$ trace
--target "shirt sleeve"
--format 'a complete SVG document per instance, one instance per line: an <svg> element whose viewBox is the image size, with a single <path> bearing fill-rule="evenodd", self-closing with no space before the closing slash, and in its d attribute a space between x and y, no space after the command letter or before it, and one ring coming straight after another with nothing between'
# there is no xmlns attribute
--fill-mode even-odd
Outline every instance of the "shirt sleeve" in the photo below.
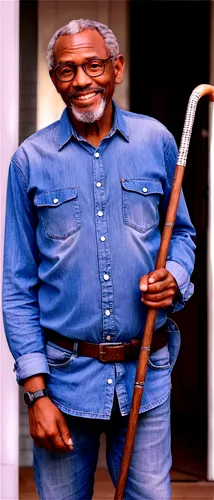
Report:
<svg viewBox="0 0 214 500"><path fill-rule="evenodd" d="M195 230L190 218L182 188L181 191L176 218L170 243L169 248L166 265L166 269L172 274L176 281L179 289L179 292L170 309L172 312L181 309L193 294L194 290L194 286L190 279L194 268L195 258ZM166 181L166 185L164 197L161 208L165 216L167 209L173 181L175 168L177 160L177 146L172 134L165 151Z"/></svg>
<svg viewBox="0 0 214 500"><path fill-rule="evenodd" d="M12 160L9 170L7 192L5 227L4 254L3 277L3 317L6 336L9 347L15 360L14 369L18 383L22 384L25 378L38 374L49 374L49 369L45 353L44 334L43 330L40 325L40 319L38 300L38 293L40 284L38 274L39 254L36 242L36 230L37 222L32 202L28 198L27 193L26 180L20 168L16 162Z"/></svg>

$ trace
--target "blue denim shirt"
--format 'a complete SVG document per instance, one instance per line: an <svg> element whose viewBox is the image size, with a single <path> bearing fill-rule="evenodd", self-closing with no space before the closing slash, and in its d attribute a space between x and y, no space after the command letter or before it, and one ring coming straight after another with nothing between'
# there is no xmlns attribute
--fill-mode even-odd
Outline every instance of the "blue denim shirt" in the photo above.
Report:
<svg viewBox="0 0 214 500"><path fill-rule="evenodd" d="M8 343L15 360L15 367L18 383L35 374L47 374L47 385L52 399L60 409L70 414L98 418L109 418L116 389L122 414L128 414L131 399L137 361L103 365L99 360L78 356L78 339L94 342L125 342L142 337L146 318L146 308L142 301L138 284L141 276L154 270L160 239L159 224L166 213L177 155L177 148L173 137L165 127L155 119L121 110L114 104L114 121L109 134L96 149L75 131L66 108L60 120L39 131L22 143L12 158L9 171L6 216L3 297L4 324ZM180 290L180 298L175 307L181 308L194 291L190 279L194 263L194 233L182 192L166 266L176 279ZM141 411L154 407L168 397L173 356L179 343L175 334L170 345L150 355L148 370ZM73 354L45 340L45 327L77 341ZM158 310L156 328L166 322L166 311ZM169 331L178 330L173 322L169 322Z"/></svg>

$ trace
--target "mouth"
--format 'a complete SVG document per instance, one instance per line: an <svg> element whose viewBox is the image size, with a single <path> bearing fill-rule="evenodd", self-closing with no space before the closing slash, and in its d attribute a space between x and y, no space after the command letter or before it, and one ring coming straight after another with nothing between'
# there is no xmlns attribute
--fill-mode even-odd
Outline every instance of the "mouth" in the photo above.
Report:
<svg viewBox="0 0 214 500"><path fill-rule="evenodd" d="M92 101L96 99L96 98L99 94L103 94L103 89L90 89L90 90L83 92L76 92L70 95L69 98L71 102L73 101L78 102L76 101L83 103L89 103L92 99Z"/></svg>
<svg viewBox="0 0 214 500"><path fill-rule="evenodd" d="M95 92L87 94L84 95L76 96L75 99L80 100L87 100L97 95L97 93Z"/></svg>

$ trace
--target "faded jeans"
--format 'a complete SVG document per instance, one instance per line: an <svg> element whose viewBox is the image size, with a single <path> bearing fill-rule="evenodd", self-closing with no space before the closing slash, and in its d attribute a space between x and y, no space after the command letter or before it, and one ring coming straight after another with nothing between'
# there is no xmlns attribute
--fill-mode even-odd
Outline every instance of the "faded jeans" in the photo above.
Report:
<svg viewBox="0 0 214 500"><path fill-rule="evenodd" d="M75 450L66 454L50 452L34 446L34 466L36 485L40 500L91 500L93 495L94 475L98 458L100 434L104 432L106 436L106 457L109 472L114 485L116 485L119 473L128 420L127 416L121 417L116 397L110 421L81 418L64 415L70 428ZM170 396L164 403L153 409L139 415L137 431L125 491L124 500L170 500L171 493L169 472L171 467Z"/></svg>

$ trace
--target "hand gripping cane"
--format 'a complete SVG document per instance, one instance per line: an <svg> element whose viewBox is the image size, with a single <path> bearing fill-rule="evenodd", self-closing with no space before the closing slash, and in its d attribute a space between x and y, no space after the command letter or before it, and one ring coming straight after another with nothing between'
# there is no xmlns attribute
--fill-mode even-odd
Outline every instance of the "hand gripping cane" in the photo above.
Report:
<svg viewBox="0 0 214 500"><path fill-rule="evenodd" d="M209 100L214 102L214 86L203 84L196 87L191 94L188 103L178 156L168 208L166 215L165 223L161 239L160 247L157 258L155 269L161 268L165 267L170 242L176 217L177 210L187 157L194 119L197 105L200 98L208 93ZM127 433L123 453L119 477L114 498L114 500L123 500L128 471L132 453L137 425L140 406L143 393L148 359L149 357L150 349L157 313L156 309L149 308L143 337L141 347L136 373L134 388L131 406Z"/></svg>

